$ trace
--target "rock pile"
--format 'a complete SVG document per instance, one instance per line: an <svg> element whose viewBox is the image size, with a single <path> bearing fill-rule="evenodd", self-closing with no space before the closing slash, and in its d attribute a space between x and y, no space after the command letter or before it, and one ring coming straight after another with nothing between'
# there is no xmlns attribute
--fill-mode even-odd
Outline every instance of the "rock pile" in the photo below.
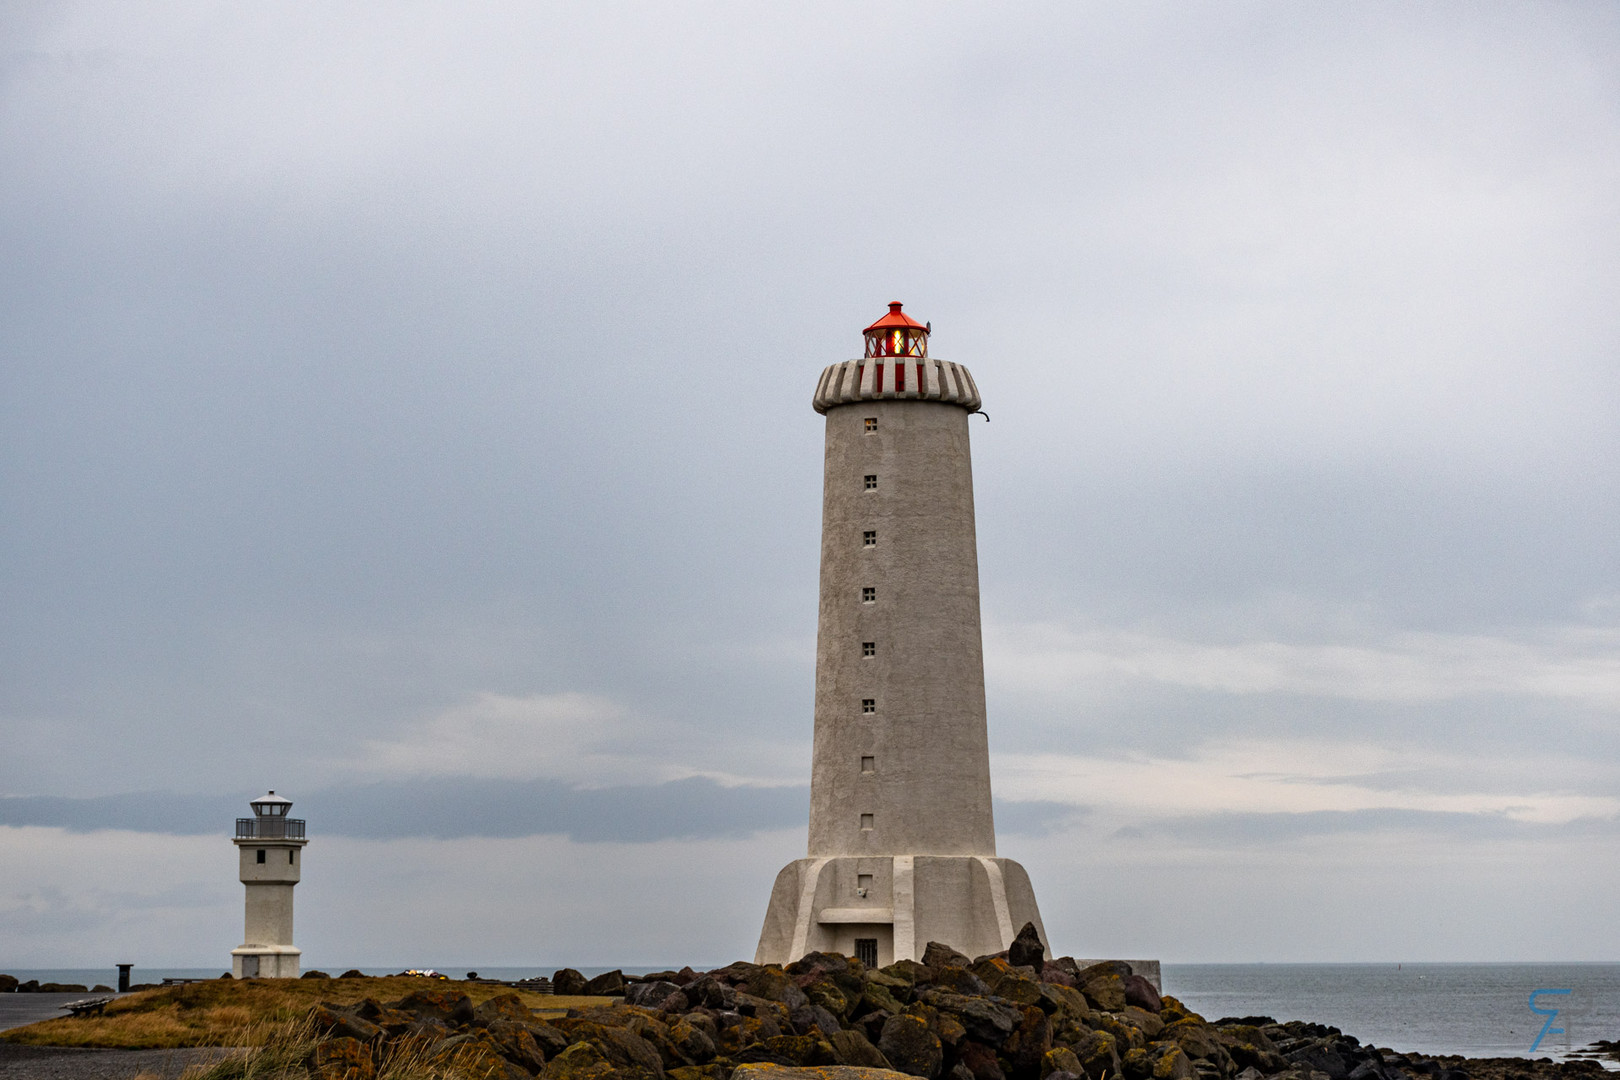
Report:
<svg viewBox="0 0 1620 1080"><path fill-rule="evenodd" d="M728 1080L740 1066L762 1064L808 1068L827 1076L835 1066L893 1070L928 1080L1495 1080L1451 1066L1366 1047L1331 1027L1257 1017L1205 1021L1118 961L1079 967L1071 958L1045 959L1032 927L1008 953L972 959L932 942L921 963L905 960L877 970L840 954L814 953L786 967L740 963L700 974L689 969L637 980L588 980L566 969L552 978L558 994L620 992L624 1000L541 1020L512 993L477 1005L451 991L423 990L387 1005L369 999L356 1006L322 1005L313 1016L323 1037L310 1064L317 1080L369 1080L377 1063L407 1045L425 1061L455 1062L470 1075L525 1080Z"/></svg>

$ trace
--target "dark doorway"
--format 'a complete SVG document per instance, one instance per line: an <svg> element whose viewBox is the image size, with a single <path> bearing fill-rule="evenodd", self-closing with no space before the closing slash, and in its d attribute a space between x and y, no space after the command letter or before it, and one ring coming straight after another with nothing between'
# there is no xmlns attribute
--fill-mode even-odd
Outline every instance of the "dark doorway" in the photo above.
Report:
<svg viewBox="0 0 1620 1080"><path fill-rule="evenodd" d="M856 938L855 943L855 955L857 960L869 967L876 967L878 962L878 944L876 938Z"/></svg>

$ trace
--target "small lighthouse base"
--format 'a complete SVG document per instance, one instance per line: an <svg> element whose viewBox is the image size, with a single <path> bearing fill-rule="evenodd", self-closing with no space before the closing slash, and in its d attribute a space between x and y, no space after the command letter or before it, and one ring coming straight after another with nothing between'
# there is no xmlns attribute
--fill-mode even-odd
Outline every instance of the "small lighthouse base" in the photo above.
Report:
<svg viewBox="0 0 1620 1080"><path fill-rule="evenodd" d="M269 946L246 944L231 951L232 961L232 975L236 978L298 978L300 973L301 950L291 946Z"/></svg>
<svg viewBox="0 0 1620 1080"><path fill-rule="evenodd" d="M1018 862L1000 857L904 855L900 856L845 856L801 859L789 864L777 875L754 962L786 964L814 951L832 951L859 958L871 965L884 966L901 959L919 960L929 941L941 942L971 957L1004 951L1025 922L1033 923L1044 944L1046 936L1027 873Z"/></svg>

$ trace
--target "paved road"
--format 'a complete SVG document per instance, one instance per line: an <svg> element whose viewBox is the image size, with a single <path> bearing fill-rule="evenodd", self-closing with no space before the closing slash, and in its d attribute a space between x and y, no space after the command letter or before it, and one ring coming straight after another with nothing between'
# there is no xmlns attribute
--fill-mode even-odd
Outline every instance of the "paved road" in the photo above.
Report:
<svg viewBox="0 0 1620 1080"><path fill-rule="evenodd" d="M60 1007L68 1002L94 997L109 997L117 995L81 993L10 993L0 994L0 1031L33 1023L41 1020L70 1015Z"/></svg>
<svg viewBox="0 0 1620 1080"><path fill-rule="evenodd" d="M214 1060L237 1051L215 1048L168 1050L97 1050L73 1048L16 1046L0 1042L0 1080L131 1080L138 1075L174 1080L190 1065Z"/></svg>

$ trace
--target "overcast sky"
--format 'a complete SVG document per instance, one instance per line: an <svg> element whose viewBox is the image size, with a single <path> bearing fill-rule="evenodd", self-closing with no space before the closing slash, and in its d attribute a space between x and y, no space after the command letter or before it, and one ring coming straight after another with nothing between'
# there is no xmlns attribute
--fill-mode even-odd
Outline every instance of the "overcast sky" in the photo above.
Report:
<svg viewBox="0 0 1620 1080"><path fill-rule="evenodd" d="M224 965L242 930L230 821L267 787L290 796L312 831L296 932L308 966L719 963L752 956L774 872L805 850L823 426L808 402L823 366L858 354L860 330L896 298L934 327L933 354L970 366L993 421L972 424L994 783L1001 853L1025 863L1058 951L1168 960L1620 960L1620 366L1620 6L1594 2L875 4L15 4L0 6L0 864L0 966Z"/></svg>

